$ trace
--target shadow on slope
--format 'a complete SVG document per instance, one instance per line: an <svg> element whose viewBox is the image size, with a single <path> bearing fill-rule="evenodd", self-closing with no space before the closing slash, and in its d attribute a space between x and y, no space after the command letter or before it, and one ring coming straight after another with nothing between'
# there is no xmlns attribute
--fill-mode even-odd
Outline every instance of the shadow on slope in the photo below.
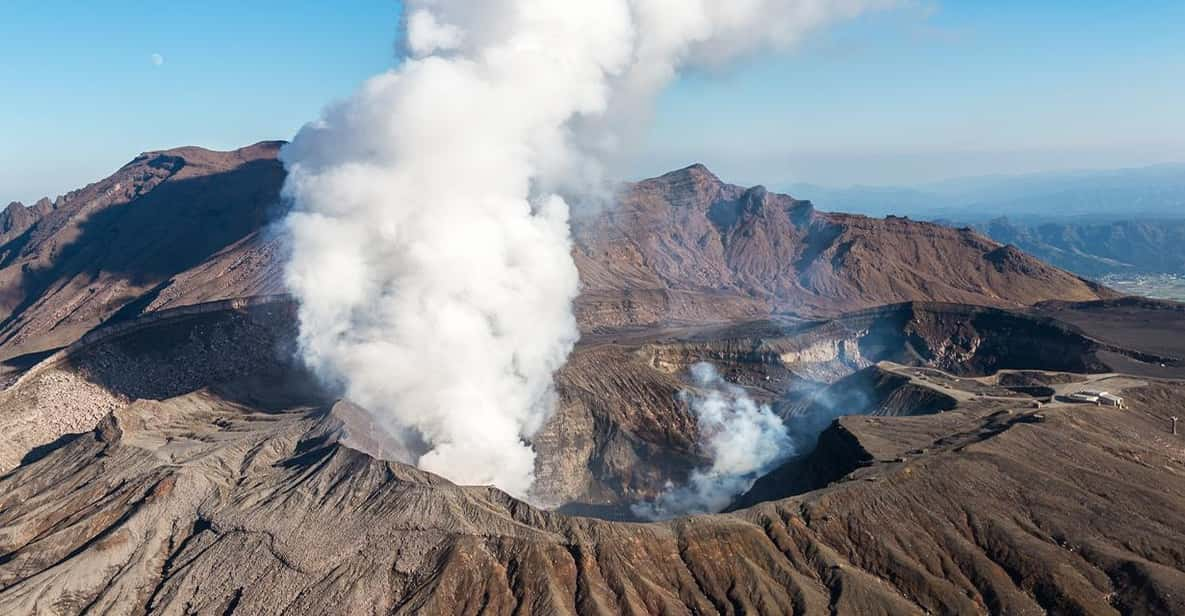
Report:
<svg viewBox="0 0 1185 616"><path fill-rule="evenodd" d="M125 282L131 291L124 295L103 298L97 312L100 318L119 309L121 305L139 295L141 289L167 281L170 277L197 265L261 227L276 215L284 172L280 161L266 158L246 161L227 171L179 179L173 177L186 166L184 158L163 153L146 163L151 168L168 170L170 176L146 192L89 213L80 223L70 220L80 212L60 212L59 218L47 217L2 248L7 264L14 263L19 252L22 257L38 258L35 252L48 250L49 264L43 267L23 265L18 288L6 290L11 299L18 299L9 315L0 323L0 344L7 342L20 330L12 326L20 322L30 308L47 301L56 294L73 293L63 301L76 301L78 293L97 295L109 290L115 282ZM67 319L78 306L59 318ZM60 238L67 240L61 245L52 244Z"/></svg>

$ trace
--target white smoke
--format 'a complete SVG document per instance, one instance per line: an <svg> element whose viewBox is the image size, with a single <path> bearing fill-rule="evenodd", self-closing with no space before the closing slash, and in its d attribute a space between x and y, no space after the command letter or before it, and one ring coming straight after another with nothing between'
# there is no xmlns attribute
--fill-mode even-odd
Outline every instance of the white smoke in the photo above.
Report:
<svg viewBox="0 0 1185 616"><path fill-rule="evenodd" d="M729 505L736 496L748 490L757 479L797 452L794 442L782 420L766 405L758 405L742 387L727 382L712 364L702 362L691 366L692 381L701 391L683 391L682 396L696 417L703 449L712 462L709 468L692 470L686 485L678 486L668 483L666 490L653 502L635 504L632 509L636 516L651 519L664 519L681 515L717 512Z"/></svg>
<svg viewBox="0 0 1185 616"><path fill-rule="evenodd" d="M289 173L284 193L295 203L288 224L293 247L286 282L300 301L301 345L308 363L405 439L410 461L463 484L494 484L521 497L533 484L534 454L526 441L548 417L554 404L551 380L579 335L569 306L579 290L577 273L570 255L567 203L557 194L579 194L604 183L604 161L615 154L656 93L687 63L720 63L756 49L793 44L806 30L859 12L875 0L408 0L407 59L398 68L369 80L351 99L329 107L320 120L303 128L281 155Z"/></svg>

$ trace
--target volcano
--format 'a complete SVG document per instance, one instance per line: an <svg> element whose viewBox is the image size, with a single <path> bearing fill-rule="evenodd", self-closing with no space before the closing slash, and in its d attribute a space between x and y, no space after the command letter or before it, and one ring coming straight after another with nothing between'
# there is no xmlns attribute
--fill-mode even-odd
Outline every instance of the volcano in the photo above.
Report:
<svg viewBox="0 0 1185 616"><path fill-rule="evenodd" d="M107 179L34 207L11 206L0 215L0 349L5 387L0 402L0 611L7 613L406 613L410 614L1185 613L1185 442L1170 430L1185 384L1185 306L1125 297L976 233L899 218L879 219L825 212L789 196L726 184L698 165L622 187L615 208L575 215L573 252L584 286L575 306L583 336L556 380L558 410L531 439L537 457L537 501L530 505L487 486L460 486L406 464L406 451L363 409L324 386L295 359L296 306L282 286L283 238L270 223L282 218L280 143L266 142L228 153L185 148L142 154ZM811 433L811 446L756 482L723 513L643 523L631 518L631 505L652 499L706 462L698 426L679 393L690 386L688 367L705 360L790 424ZM1124 395L1128 410L1068 403L1064 396L1086 387Z"/></svg>

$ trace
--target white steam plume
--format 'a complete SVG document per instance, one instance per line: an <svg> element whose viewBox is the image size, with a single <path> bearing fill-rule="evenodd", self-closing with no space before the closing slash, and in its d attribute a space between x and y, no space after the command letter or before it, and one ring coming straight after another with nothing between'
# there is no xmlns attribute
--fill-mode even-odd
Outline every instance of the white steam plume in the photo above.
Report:
<svg viewBox="0 0 1185 616"><path fill-rule="evenodd" d="M756 480L796 453L795 444L782 420L766 405L758 405L743 388L725 381L712 364L702 362L691 366L692 382L704 392L685 391L681 393L696 417L703 449L713 462L709 468L693 470L685 486L667 485L666 489L654 502L640 503L632 507L634 514L647 519L664 519L681 515L717 512L729 505L735 497L749 489Z"/></svg>
<svg viewBox="0 0 1185 616"><path fill-rule="evenodd" d="M553 409L552 374L562 365L578 334L569 305L578 291L577 273L570 256L567 204L557 194L579 194L606 181L601 170L655 94L688 62L719 63L755 49L791 44L806 30L858 12L877 0L407 0L408 57L399 68L372 78L350 99L327 109L320 120L303 128L281 156L289 172L285 192L295 205L288 222L293 247L286 282L300 301L301 341L305 360L405 439L411 462L464 484L490 483L523 497L533 483L534 453L526 442Z"/></svg>

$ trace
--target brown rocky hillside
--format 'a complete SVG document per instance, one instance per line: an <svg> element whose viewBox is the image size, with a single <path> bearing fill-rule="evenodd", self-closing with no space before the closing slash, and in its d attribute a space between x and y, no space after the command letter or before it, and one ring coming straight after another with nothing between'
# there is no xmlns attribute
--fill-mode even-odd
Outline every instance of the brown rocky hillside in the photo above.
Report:
<svg viewBox="0 0 1185 616"><path fill-rule="evenodd" d="M576 306L585 331L674 322L708 322L762 316L774 311L830 313L902 301L934 301L1013 306L1054 299L1082 301L1112 296L1111 292L969 231L892 218L886 220L818 212L808 203L757 188L747 189L723 183L701 165L623 187L618 206L575 221L576 257L585 289ZM104 180L29 208L13 203L0 216L0 355L8 357L62 346L104 321L191 303L283 291L281 242L266 225L283 215L278 195L285 173L276 158L282 143L266 142L227 153L192 147L144 153Z"/></svg>
<svg viewBox="0 0 1185 616"><path fill-rule="evenodd" d="M279 143L263 143L230 153L188 148L142 154L111 177L53 201L8 206L0 220L0 614L128 613L133 614L1132 614L1185 612L1185 438L1171 431L1185 385L1185 306L1123 297L976 234L897 218L884 220L825 213L791 197L724 184L699 165L624 187L617 207L576 219L574 252L585 286L576 305L585 334L556 378L557 412L530 438L538 460L531 504L486 486L461 486L403 463L412 459L369 412L329 392L295 357L296 304L281 291L282 240L269 223L281 218ZM640 524L631 505L657 498L707 462L701 429L681 392L696 387L688 368L704 360L779 416L800 441L774 471L759 478L722 513ZM1073 403L1065 396L1087 386L1123 395L1127 409Z"/></svg>
<svg viewBox="0 0 1185 616"><path fill-rule="evenodd" d="M967 229L958 230L902 218L881 219L816 211L811 203L756 187L747 189L722 182L700 164L628 186L616 208L594 218L578 219L576 256L586 288L580 307L587 323L611 325L644 323L668 318L702 321L776 311L832 313L903 301L935 301L1002 306L1028 305L1051 297L1093 299L1114 295L1110 291Z"/></svg>
<svg viewBox="0 0 1185 616"><path fill-rule="evenodd" d="M65 344L121 311L165 306L177 294L196 301L280 290L263 266L254 270L247 285L239 285L237 267L266 252L265 247L250 241L270 217L277 215L278 193L285 174L277 158L280 142L265 142L230 152L216 152L194 147L141 154L111 176L51 201L43 200L23 211L10 204L0 221L0 317L0 348L36 350Z"/></svg>

